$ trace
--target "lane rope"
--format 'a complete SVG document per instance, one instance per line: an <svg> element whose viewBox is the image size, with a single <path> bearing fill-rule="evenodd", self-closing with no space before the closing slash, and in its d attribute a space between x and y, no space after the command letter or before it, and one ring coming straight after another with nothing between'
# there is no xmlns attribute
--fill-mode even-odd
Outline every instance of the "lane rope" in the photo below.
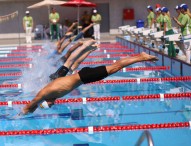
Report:
<svg viewBox="0 0 191 146"><path fill-rule="evenodd" d="M119 97L121 96L113 96L95 97L81 97L77 98L57 99L55 102L55 104L59 104L76 103L80 103L85 104L95 102L115 102L124 101L128 101L149 100L154 99L154 100L163 98L163 102L166 99L191 99L191 92L188 92L184 93L170 93L158 94L140 95L126 96L122 96L122 98ZM0 106L5 106L10 105L7 103L11 102L13 106L14 105L21 105L30 103L29 99L28 101L24 100L25 101L4 101L0 102ZM4 86L8 88L13 85L9 85L11 86ZM19 87L21 88L21 84ZM14 87L16 86L15 84Z"/></svg>
<svg viewBox="0 0 191 146"><path fill-rule="evenodd" d="M99 132L110 132L129 131L145 130L164 129L175 129L186 128L190 128L191 126L191 121L187 121L189 122L181 122L163 123L144 124L125 125L117 125L99 126L95 126L81 127L63 128L48 129L32 130L16 130L4 131L0 131L0 136L20 136L41 135L48 135L61 134L80 133L86 133L91 134Z"/></svg>

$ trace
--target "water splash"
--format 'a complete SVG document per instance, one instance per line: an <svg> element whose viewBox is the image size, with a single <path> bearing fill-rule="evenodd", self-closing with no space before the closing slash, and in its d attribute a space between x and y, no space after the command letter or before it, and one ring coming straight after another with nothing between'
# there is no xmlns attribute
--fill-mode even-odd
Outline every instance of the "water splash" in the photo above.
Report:
<svg viewBox="0 0 191 146"><path fill-rule="evenodd" d="M27 57L32 58L32 68L28 69L24 69L22 70L22 74L23 74L19 81L22 85L22 89L24 94L31 93L35 94L46 85L46 84L50 82L49 75L57 70L57 66L54 66L55 63L60 56L55 54L55 56L51 58L48 59L47 56L54 51L55 47L56 46L52 43L48 42L47 43L43 45L43 51L39 53L31 53L27 55L29 56Z"/></svg>

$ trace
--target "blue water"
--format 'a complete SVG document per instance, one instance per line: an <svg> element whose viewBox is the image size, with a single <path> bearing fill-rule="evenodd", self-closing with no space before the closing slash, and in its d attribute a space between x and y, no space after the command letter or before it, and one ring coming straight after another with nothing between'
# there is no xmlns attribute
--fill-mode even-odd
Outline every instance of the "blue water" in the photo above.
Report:
<svg viewBox="0 0 191 146"><path fill-rule="evenodd" d="M37 109L34 113L16 120L11 117L20 111L24 105L15 105L11 108L6 106L0 107L0 131L19 130L49 129L58 128L85 127L90 126L123 125L149 124L156 123L186 122L191 120L191 103L190 99L178 99L166 100L163 101L157 100L129 101L107 102L99 102L83 104L81 103L75 103L55 105L50 109ZM75 144L84 144L84 146L127 146L134 145L143 131L127 131L103 132L91 134L86 133L47 135L25 136L0 136L0 146L34 146L72 146ZM93 97L114 96L119 96L122 100L122 96L131 95L153 94L164 93L169 93L190 92L190 87L183 83L165 82L167 83L143 83L139 84L135 83L119 84L87 85L83 85L73 91L63 98ZM51 65L55 59L44 62L46 54L36 54L28 54L33 60L33 68L31 69L11 70L12 71L19 71L23 72L23 76L19 78L9 77L1 78L0 83L19 83L23 84L23 89L0 89L0 93L1 101L30 100L34 97L38 90L49 82L48 77L50 72L54 72L57 67ZM182 145L187 146L191 146L191 132L189 128L179 128L177 129L165 129L149 130L153 137L154 142L156 146L162 146L166 145L173 146L178 146ZM140 71L138 72L119 72L105 79L118 79L161 77L172 76L164 71ZM136 67L154 65L146 63L137 63L135 64L128 67ZM98 59L87 59L84 61L93 61L112 60L100 58ZM80 115L75 116L72 111L81 111ZM10 70L2 70L0 68L0 72L10 72ZM82 68L85 65L80 65L78 69ZM97 55L101 53L94 53L90 55ZM148 145L145 141L142 145ZM116 60L120 58L111 58ZM48 49L46 45L44 49Z"/></svg>

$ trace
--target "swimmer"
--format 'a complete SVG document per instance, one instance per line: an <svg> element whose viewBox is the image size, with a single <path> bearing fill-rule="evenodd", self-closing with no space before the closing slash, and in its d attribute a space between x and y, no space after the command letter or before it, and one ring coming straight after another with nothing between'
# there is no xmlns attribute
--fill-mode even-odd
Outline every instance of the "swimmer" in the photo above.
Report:
<svg viewBox="0 0 191 146"><path fill-rule="evenodd" d="M72 41L75 42L83 37L84 33L90 29L94 24L92 23L88 26L83 29L77 36L73 36L73 33L71 32L72 28L77 24L76 23L72 24L71 28L69 28L68 32L66 34L61 40L57 42L57 51L60 55L64 50ZM64 44L62 43L68 38L69 38Z"/></svg>
<svg viewBox="0 0 191 146"><path fill-rule="evenodd" d="M69 71L70 70L72 71L76 69L83 60L93 51L97 48L97 45L93 45L96 41L92 39L89 40L84 42L85 43L79 42L73 47L71 48L75 50L77 48L78 48L77 50L73 52L60 68L54 73L50 75L50 78L53 80L59 77L63 77L66 76L66 75Z"/></svg>
<svg viewBox="0 0 191 146"><path fill-rule="evenodd" d="M100 66L93 68L88 67L82 68L79 72L65 77L61 77L51 82L38 92L35 98L28 104L24 107L19 115L26 115L26 114L34 112L38 107L39 106L43 107L45 105L49 107L51 107L54 103L54 101L58 98L60 98L69 93L74 89L80 86L80 85L89 83L101 80L112 74L113 74L122 69L122 68L138 62L149 61L157 61L158 59L157 57L147 54L143 51L142 53L136 56L132 57L124 58L117 61L111 65L105 66Z"/></svg>

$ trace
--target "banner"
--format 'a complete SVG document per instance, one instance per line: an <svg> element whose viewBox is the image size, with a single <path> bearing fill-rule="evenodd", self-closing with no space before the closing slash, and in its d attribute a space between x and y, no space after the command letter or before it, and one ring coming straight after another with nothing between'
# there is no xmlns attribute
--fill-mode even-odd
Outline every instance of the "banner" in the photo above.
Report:
<svg viewBox="0 0 191 146"><path fill-rule="evenodd" d="M11 19L12 19L18 16L18 11L16 11L12 13L7 15L1 16L0 17L0 23L2 23L10 20Z"/></svg>

